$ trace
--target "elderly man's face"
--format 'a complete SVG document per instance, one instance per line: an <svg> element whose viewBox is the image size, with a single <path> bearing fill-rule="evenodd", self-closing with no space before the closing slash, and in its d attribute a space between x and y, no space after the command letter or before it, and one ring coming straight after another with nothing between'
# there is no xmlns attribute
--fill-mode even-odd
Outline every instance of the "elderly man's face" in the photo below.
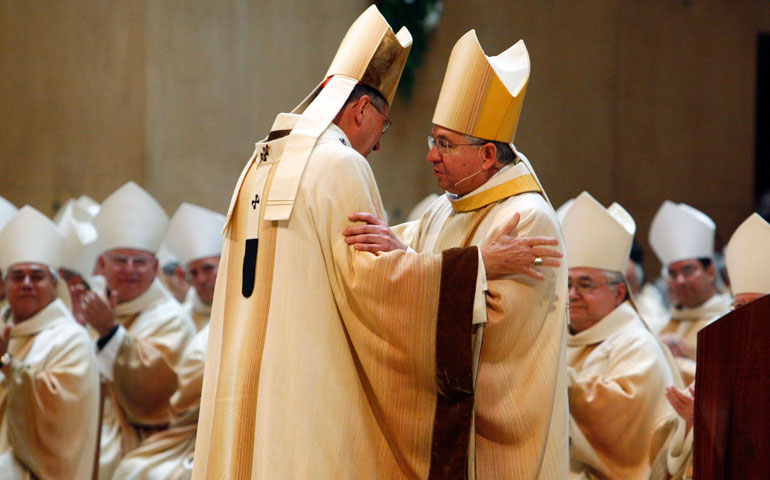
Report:
<svg viewBox="0 0 770 480"><path fill-rule="evenodd" d="M214 291L219 263L220 256L213 256L192 261L187 264L186 273L188 280L195 289L200 300L205 304L210 305L213 301Z"/></svg>
<svg viewBox="0 0 770 480"><path fill-rule="evenodd" d="M133 249L114 249L103 254L99 259L99 270L105 277L109 290L117 292L117 303L123 303L135 299L148 289L157 275L158 262L155 256L150 252Z"/></svg>
<svg viewBox="0 0 770 480"><path fill-rule="evenodd" d="M717 292L714 286L715 270L712 263L706 269L698 259L688 259L670 263L667 268L667 280L673 303L677 306L687 308L694 308L700 306Z"/></svg>
<svg viewBox="0 0 770 480"><path fill-rule="evenodd" d="M49 268L45 265L33 263L22 263L13 265L9 268L6 281L6 291L9 306L17 323L25 320L36 314L56 299L56 281L53 277Z"/></svg>
<svg viewBox="0 0 770 480"><path fill-rule="evenodd" d="M624 283L608 283L604 273L601 269L587 268L569 268L569 294L570 326L576 332L582 331L596 324L622 303L625 297L626 289Z"/></svg>
<svg viewBox="0 0 770 480"><path fill-rule="evenodd" d="M460 133L435 125L432 129L432 135L436 143L429 151L426 158L432 165L437 184L440 188L454 194L462 195L471 192L486 181L489 177L482 170L483 157L480 153L480 145L469 145L466 137Z"/></svg>

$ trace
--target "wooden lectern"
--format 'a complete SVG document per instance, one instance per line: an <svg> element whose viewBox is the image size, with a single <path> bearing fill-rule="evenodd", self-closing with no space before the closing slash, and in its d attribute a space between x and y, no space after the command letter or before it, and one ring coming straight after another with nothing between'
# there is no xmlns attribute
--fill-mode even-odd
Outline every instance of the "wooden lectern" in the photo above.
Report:
<svg viewBox="0 0 770 480"><path fill-rule="evenodd" d="M726 315L704 328L698 333L695 399L693 476L695 480L730 479L770 479L770 295L766 295Z"/></svg>

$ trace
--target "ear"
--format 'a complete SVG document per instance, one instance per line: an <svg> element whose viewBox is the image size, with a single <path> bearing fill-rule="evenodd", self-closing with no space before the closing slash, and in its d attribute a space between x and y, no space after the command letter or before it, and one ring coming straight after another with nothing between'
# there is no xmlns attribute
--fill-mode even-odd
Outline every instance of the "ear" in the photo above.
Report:
<svg viewBox="0 0 770 480"><path fill-rule="evenodd" d="M493 143L489 142L482 145L479 149L480 153L482 157L481 170L488 170L492 168L496 165L497 161L497 148Z"/></svg>
<svg viewBox="0 0 770 480"><path fill-rule="evenodd" d="M353 113L355 122L357 126L362 125L364 120L364 113L365 107L372 101L368 95L364 95L353 103Z"/></svg>
<svg viewBox="0 0 770 480"><path fill-rule="evenodd" d="M615 307L619 306L624 300L626 296L627 292L627 287L624 281L616 285L616 292Z"/></svg>

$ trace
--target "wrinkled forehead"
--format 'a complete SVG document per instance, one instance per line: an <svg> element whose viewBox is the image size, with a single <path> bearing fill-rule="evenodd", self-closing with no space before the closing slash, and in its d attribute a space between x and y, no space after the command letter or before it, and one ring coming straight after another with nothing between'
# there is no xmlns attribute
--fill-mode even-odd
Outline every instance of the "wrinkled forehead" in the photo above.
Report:
<svg viewBox="0 0 770 480"><path fill-rule="evenodd" d="M587 280L599 280L603 279L604 275L604 271L600 269L584 267L574 267L569 269L568 276L570 281Z"/></svg>

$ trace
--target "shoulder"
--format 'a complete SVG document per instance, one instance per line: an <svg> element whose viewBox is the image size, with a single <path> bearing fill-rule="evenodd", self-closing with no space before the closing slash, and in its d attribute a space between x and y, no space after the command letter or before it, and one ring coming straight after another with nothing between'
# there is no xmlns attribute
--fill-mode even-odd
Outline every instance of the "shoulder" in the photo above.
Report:
<svg viewBox="0 0 770 480"><path fill-rule="evenodd" d="M529 192L509 197L497 203L493 208L491 213L496 222L506 223L516 212L521 216L518 229L527 231L532 235L539 235L560 236L560 229L555 212L541 194L534 192Z"/></svg>

